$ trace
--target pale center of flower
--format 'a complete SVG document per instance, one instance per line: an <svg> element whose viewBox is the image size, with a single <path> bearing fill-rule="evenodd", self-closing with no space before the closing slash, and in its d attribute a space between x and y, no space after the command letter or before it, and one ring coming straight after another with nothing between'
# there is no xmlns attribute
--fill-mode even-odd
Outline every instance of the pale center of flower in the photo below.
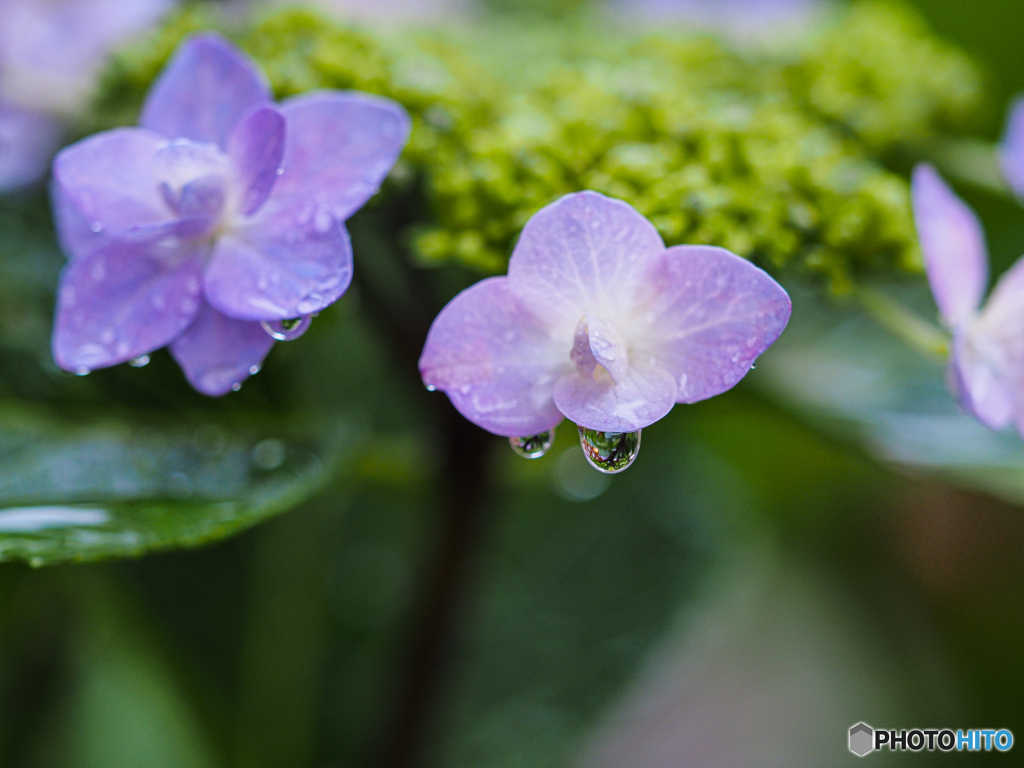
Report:
<svg viewBox="0 0 1024 768"><path fill-rule="evenodd" d="M621 383L628 373L629 363L629 351L628 346L615 324L601 317L588 315L580 319L574 334L574 341L570 356L579 373L591 377L596 381L611 384Z"/></svg>

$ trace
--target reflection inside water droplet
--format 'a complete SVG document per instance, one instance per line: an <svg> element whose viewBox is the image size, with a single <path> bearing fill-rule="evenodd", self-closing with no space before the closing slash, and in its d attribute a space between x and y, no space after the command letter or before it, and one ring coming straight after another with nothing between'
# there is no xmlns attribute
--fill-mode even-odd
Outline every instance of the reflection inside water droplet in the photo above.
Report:
<svg viewBox="0 0 1024 768"><path fill-rule="evenodd" d="M435 392L437 390L437 386L427 384L426 387L427 391L431 392Z"/></svg>
<svg viewBox="0 0 1024 768"><path fill-rule="evenodd" d="M261 325L266 332L273 338L278 341L290 341L298 338L304 334L310 326L312 318L309 314L298 318L270 321L261 321Z"/></svg>
<svg viewBox="0 0 1024 768"><path fill-rule="evenodd" d="M252 375L256 375L261 369L262 368L258 365L254 365L249 368L249 374Z"/></svg>
<svg viewBox="0 0 1024 768"><path fill-rule="evenodd" d="M756 362L752 362L750 368L750 370L755 370L756 368Z"/></svg>
<svg viewBox="0 0 1024 768"><path fill-rule="evenodd" d="M521 437L510 437L509 442L514 452L520 456L529 459L535 459L544 456L550 449L554 443L555 435L555 429L531 436Z"/></svg>
<svg viewBox="0 0 1024 768"><path fill-rule="evenodd" d="M150 361L150 357L147 355L143 355L129 360L129 365L133 367L140 368L146 366Z"/></svg>
<svg viewBox="0 0 1024 768"><path fill-rule="evenodd" d="M578 427L582 448L587 461L598 471L608 474L613 474L623 471L633 463L639 452L642 432L604 432Z"/></svg>

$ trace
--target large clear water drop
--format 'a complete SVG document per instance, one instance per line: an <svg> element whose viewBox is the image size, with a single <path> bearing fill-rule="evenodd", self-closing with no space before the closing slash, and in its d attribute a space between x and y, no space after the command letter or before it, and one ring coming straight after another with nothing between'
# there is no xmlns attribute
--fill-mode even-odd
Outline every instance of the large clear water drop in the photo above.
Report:
<svg viewBox="0 0 1024 768"><path fill-rule="evenodd" d="M584 455L591 466L603 473L612 474L622 472L634 462L639 452L641 441L641 431L629 432L605 432L578 427Z"/></svg>
<svg viewBox="0 0 1024 768"><path fill-rule="evenodd" d="M554 443L556 430L552 429L535 435L522 437L510 437L509 442L514 452L523 458L536 459L545 455L550 449Z"/></svg>
<svg viewBox="0 0 1024 768"><path fill-rule="evenodd" d="M309 314L298 318L272 321L261 321L261 325L266 332L273 338L278 341L289 341L297 339L305 333L311 325L312 318Z"/></svg>
<svg viewBox="0 0 1024 768"><path fill-rule="evenodd" d="M150 357L147 355L143 355L129 360L129 365L133 367L140 368L148 365L150 361Z"/></svg>

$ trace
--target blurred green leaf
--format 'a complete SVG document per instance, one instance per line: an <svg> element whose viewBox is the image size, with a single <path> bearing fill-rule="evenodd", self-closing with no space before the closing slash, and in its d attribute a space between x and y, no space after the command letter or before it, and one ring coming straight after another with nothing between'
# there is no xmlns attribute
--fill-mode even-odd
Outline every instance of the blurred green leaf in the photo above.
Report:
<svg viewBox="0 0 1024 768"><path fill-rule="evenodd" d="M859 443L874 457L915 473L928 472L939 474L950 483L986 492L1015 504L1024 504L1024 445L1013 430L993 431L960 410L947 388L944 362L914 350L853 307L839 308L795 291L792 321L780 341L759 362L755 382L789 410L836 436ZM922 316L935 311L923 290L899 297L902 302L920 305Z"/></svg>
<svg viewBox="0 0 1024 768"><path fill-rule="evenodd" d="M239 428L226 423L179 418L175 424L93 416L78 422L7 405L0 407L0 560L26 559L34 565L140 555L153 550L196 545L228 536L300 503L319 490L333 475L353 427L324 419L316 429L298 430L263 421L259 428Z"/></svg>

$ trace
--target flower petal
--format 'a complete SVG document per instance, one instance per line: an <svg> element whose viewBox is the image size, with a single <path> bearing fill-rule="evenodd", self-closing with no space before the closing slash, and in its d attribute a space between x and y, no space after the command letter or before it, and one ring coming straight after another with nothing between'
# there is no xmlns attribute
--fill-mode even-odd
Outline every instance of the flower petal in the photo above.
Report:
<svg viewBox="0 0 1024 768"><path fill-rule="evenodd" d="M656 281L659 290L629 336L640 340L631 355L669 370L678 384L677 402L691 403L706 399L731 389L745 376L753 363L783 332L791 312L791 302L783 288L766 273L746 260L722 248L706 246L677 246L666 250Z"/></svg>
<svg viewBox="0 0 1024 768"><path fill-rule="evenodd" d="M0 193L35 182L45 175L51 158L59 146L62 131L59 123L51 117L43 113L24 108L0 100Z"/></svg>
<svg viewBox="0 0 1024 768"><path fill-rule="evenodd" d="M204 301L190 327L170 345L170 352L181 367L191 385L201 393L214 397L224 395L259 369L274 343L258 322L241 321L226 317L211 307Z"/></svg>
<svg viewBox="0 0 1024 768"><path fill-rule="evenodd" d="M988 356L984 354L963 334L954 337L950 361L949 378L950 387L962 408L990 428L999 430L1007 426L1017 413L1017 400L1010 382Z"/></svg>
<svg viewBox="0 0 1024 768"><path fill-rule="evenodd" d="M408 138L410 127L408 115L400 105L389 100L364 94L333 92L312 92L284 101L280 107L288 120L283 174L278 179L271 200L284 205L292 205L296 202L325 210L343 222L363 205L376 191L397 160Z"/></svg>
<svg viewBox="0 0 1024 768"><path fill-rule="evenodd" d="M987 251L983 231L975 214L945 183L932 166L923 163L914 169L912 184L912 197L915 221L928 277L936 303L946 324L953 328L959 327L970 318L980 305L987 282Z"/></svg>
<svg viewBox="0 0 1024 768"><path fill-rule="evenodd" d="M62 150L54 160L53 185L55 215L62 247L71 258L79 258L124 235L131 227L168 222L173 216L160 191L161 175L158 154L167 140L150 130L126 128L104 132L85 139Z"/></svg>
<svg viewBox="0 0 1024 768"><path fill-rule="evenodd" d="M563 418L551 399L555 378L571 368L568 351L552 339L544 326L515 300L505 277L494 277L482 281L462 292L445 307L432 324L419 364L424 383L445 392L459 412L475 424L496 434L507 436L528 436L549 430Z"/></svg>
<svg viewBox="0 0 1024 768"><path fill-rule="evenodd" d="M227 142L227 151L235 167L237 181L243 194L242 213L247 216L256 212L269 196L282 167L285 143L285 117L276 107L266 106L257 109L247 115L232 131Z"/></svg>
<svg viewBox="0 0 1024 768"><path fill-rule="evenodd" d="M606 432L632 432L647 426L663 418L674 406L676 399L676 385L673 376L665 370L632 360L628 371L617 383L600 367L593 376L586 376L577 371L564 375L556 382L553 393L555 404L565 416L580 426Z"/></svg>
<svg viewBox="0 0 1024 768"><path fill-rule="evenodd" d="M167 254L155 243L115 242L93 253L69 262L62 276L52 346L55 361L64 370L79 371L111 366L151 352L170 343L187 328L195 316L200 304L202 252ZM173 256L176 266L168 267L168 256Z"/></svg>
<svg viewBox="0 0 1024 768"><path fill-rule="evenodd" d="M584 314L606 317L617 317L629 308L646 285L648 273L664 249L664 243L653 225L628 204L590 191L567 195L535 214L527 223L512 255L509 266L510 285L517 298L539 317L573 331Z"/></svg>
<svg viewBox="0 0 1024 768"><path fill-rule="evenodd" d="M142 111L140 125L172 139L183 138L225 146L230 133L245 115L257 106L271 102L272 94L266 81L256 64L238 49L216 34L204 33L192 37L182 44L151 89Z"/></svg>
<svg viewBox="0 0 1024 768"><path fill-rule="evenodd" d="M1011 188L1018 196L1024 197L1024 96L1019 96L1011 106L1000 150L1000 163L1004 177Z"/></svg>
<svg viewBox="0 0 1024 768"><path fill-rule="evenodd" d="M326 211L281 208L267 204L243 227L221 237L205 274L204 286L206 298L219 312L240 320L269 320L294 318L318 312L333 303L347 290L352 278L352 249L346 228Z"/></svg>

